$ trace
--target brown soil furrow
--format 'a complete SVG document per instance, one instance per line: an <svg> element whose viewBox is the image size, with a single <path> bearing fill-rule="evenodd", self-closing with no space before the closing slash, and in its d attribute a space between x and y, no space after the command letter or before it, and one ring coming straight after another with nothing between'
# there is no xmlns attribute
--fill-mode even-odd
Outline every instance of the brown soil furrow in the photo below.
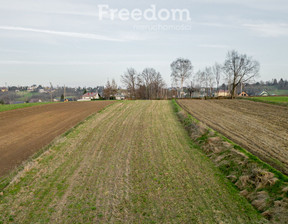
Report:
<svg viewBox="0 0 288 224"><path fill-rule="evenodd" d="M0 117L0 176L6 174L15 167L20 164L44 146L50 143L53 139L71 128L91 114L95 113L111 103L107 101L97 102L83 102L61 103L44 105L9 111L1 112Z"/></svg>
<svg viewBox="0 0 288 224"><path fill-rule="evenodd" d="M179 100L180 105L184 108L196 118L215 130L221 133L252 153L256 155L266 162L285 173L288 174L288 108L279 106L256 102L240 100Z"/></svg>

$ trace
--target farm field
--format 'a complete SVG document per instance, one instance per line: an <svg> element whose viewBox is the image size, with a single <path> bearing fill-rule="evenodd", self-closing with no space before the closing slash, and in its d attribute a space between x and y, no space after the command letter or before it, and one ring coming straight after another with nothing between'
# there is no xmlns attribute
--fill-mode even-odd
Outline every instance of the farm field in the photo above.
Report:
<svg viewBox="0 0 288 224"><path fill-rule="evenodd" d="M0 112L12 110L17 109L24 108L28 107L37 106L48 104L50 103L24 103L22 104L16 104L0 105Z"/></svg>
<svg viewBox="0 0 288 224"><path fill-rule="evenodd" d="M207 124L208 126L224 135L263 160L288 175L288 108L286 107L257 102L242 100L178 100L177 102L197 119Z"/></svg>
<svg viewBox="0 0 288 224"><path fill-rule="evenodd" d="M74 102L72 103L62 103L48 104L8 111L0 112L0 172L0 176L6 174L16 166L20 164L44 146L48 144L57 136L63 133L71 128L88 116L102 109L112 102Z"/></svg>
<svg viewBox="0 0 288 224"><path fill-rule="evenodd" d="M249 100L261 102L265 102L270 103L286 105L288 106L288 96L274 96L276 97L272 96L274 97L252 97L246 98Z"/></svg>
<svg viewBox="0 0 288 224"><path fill-rule="evenodd" d="M23 171L18 174L0 197L0 222L29 223L153 223L261 223L265 222L254 209L240 194L203 153L200 149L194 147L187 133L178 120L169 101L129 101L115 104L107 108L103 111L91 117L68 134L59 138L57 142L38 158L27 164Z"/></svg>

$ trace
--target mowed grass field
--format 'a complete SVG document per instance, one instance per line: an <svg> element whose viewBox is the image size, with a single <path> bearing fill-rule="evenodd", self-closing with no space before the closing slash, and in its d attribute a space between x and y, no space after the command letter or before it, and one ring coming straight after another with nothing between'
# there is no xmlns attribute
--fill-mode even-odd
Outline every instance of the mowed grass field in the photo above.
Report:
<svg viewBox="0 0 288 224"><path fill-rule="evenodd" d="M114 104L103 111L91 117L85 122L61 138L47 151L38 158L26 165L23 171L18 174L0 196L0 223L76 223L260 223L265 222L254 209L239 193L202 152L194 145L178 120L169 101L130 101Z"/></svg>

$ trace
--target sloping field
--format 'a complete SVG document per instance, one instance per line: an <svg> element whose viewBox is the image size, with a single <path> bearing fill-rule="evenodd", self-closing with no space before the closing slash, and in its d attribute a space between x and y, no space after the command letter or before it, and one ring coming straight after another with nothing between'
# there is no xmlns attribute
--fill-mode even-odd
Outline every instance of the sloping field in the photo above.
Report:
<svg viewBox="0 0 288 224"><path fill-rule="evenodd" d="M35 153L37 151L44 146L48 144L57 136L63 133L71 128L88 116L102 109L112 102L98 102L82 102L64 103L50 104L2 112L0 112L0 176L5 174Z"/></svg>
<svg viewBox="0 0 288 224"><path fill-rule="evenodd" d="M179 104L199 120L205 123L210 127L216 130L257 156L266 162L285 173L288 174L288 108L283 106L272 105L264 103L239 100L178 100Z"/></svg>
<svg viewBox="0 0 288 224"><path fill-rule="evenodd" d="M4 190L4 194L0 198L0 220L5 223L9 220L15 223L182 223L261 223L259 215L246 200L242 198L221 173L200 150L192 146L188 135L175 116L169 101L132 101L115 104L95 115L60 140L45 153L33 162L27 165L23 172L14 178L13 183Z"/></svg>

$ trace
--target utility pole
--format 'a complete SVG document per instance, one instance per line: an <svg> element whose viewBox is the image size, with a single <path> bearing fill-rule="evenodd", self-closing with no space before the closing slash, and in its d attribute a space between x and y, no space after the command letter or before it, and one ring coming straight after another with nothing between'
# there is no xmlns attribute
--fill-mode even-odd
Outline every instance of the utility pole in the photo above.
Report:
<svg viewBox="0 0 288 224"><path fill-rule="evenodd" d="M51 101L52 103L53 101L53 86L51 82L50 81L51 90L50 88Z"/></svg>
<svg viewBox="0 0 288 224"><path fill-rule="evenodd" d="M64 84L64 101L65 103L66 95L66 88Z"/></svg>

